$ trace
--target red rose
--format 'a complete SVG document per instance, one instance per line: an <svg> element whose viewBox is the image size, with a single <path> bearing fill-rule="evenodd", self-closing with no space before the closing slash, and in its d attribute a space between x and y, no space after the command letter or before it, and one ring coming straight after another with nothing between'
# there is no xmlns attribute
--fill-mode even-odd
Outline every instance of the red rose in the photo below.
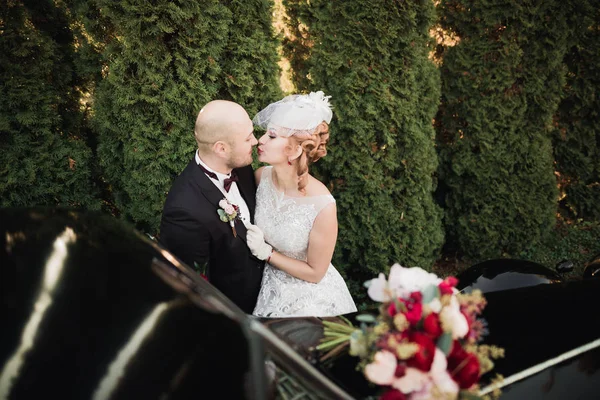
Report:
<svg viewBox="0 0 600 400"><path fill-rule="evenodd" d="M422 294L419 292L412 292L407 300L398 297L397 301L404 306L399 309L396 305L396 301L391 301L388 307L387 311L390 317L394 317L397 313L402 312L406 317L408 322L412 325L417 324L420 320L422 316ZM403 308L406 311L402 311Z"/></svg>
<svg viewBox="0 0 600 400"><path fill-rule="evenodd" d="M409 337L409 341L418 345L419 347L418 351L412 358L408 360L407 364L412 367L417 368L425 372L429 371L431 367L435 353L435 344L431 337L426 334L419 332L412 332Z"/></svg>
<svg viewBox="0 0 600 400"><path fill-rule="evenodd" d="M413 325L417 324L420 320L422 316L422 304L420 303L409 303L405 306L407 306L407 311L404 313L408 321L411 325Z"/></svg>
<svg viewBox="0 0 600 400"><path fill-rule="evenodd" d="M201 277L207 281L209 281L208 278L205 274L200 274Z"/></svg>
<svg viewBox="0 0 600 400"><path fill-rule="evenodd" d="M395 372L395 377L399 378L405 375L406 373L406 365L398 363Z"/></svg>
<svg viewBox="0 0 600 400"><path fill-rule="evenodd" d="M418 292L412 292L407 300L403 300L404 305L405 303L406 310L404 314L411 325L417 324L420 320L422 316L422 293Z"/></svg>
<svg viewBox="0 0 600 400"><path fill-rule="evenodd" d="M438 285L441 295L451 294L453 293L453 289L459 281L454 277L450 276L451 277L448 277Z"/></svg>
<svg viewBox="0 0 600 400"><path fill-rule="evenodd" d="M403 393L398 390L394 389L390 389L378 398L381 400L404 400L407 398L406 397Z"/></svg>
<svg viewBox="0 0 600 400"><path fill-rule="evenodd" d="M418 303L422 302L422 293L419 291L414 291L416 292L411 292L409 299L413 301L414 302L418 302Z"/></svg>
<svg viewBox="0 0 600 400"><path fill-rule="evenodd" d="M391 301L388 307L388 312L389 316L393 317L394 316L399 312L396 307L396 301ZM401 301L400 299L397 301Z"/></svg>
<svg viewBox="0 0 600 400"><path fill-rule="evenodd" d="M454 340L451 352L448 357L448 371L454 380L459 384L460 388L465 389L469 388L478 381L480 372L480 367L478 359L475 355L464 350L458 341Z"/></svg>
<svg viewBox="0 0 600 400"><path fill-rule="evenodd" d="M443 332L442 328L440 323L438 314L430 313L424 320L423 327L424 331L430 335L433 339L437 339Z"/></svg>
<svg viewBox="0 0 600 400"><path fill-rule="evenodd" d="M451 359L455 359L458 361L456 365L463 359L466 357L466 352L458 340L454 340L452 344L452 347L449 355L448 356L448 360L450 363ZM448 369L451 370L450 366L448 366Z"/></svg>

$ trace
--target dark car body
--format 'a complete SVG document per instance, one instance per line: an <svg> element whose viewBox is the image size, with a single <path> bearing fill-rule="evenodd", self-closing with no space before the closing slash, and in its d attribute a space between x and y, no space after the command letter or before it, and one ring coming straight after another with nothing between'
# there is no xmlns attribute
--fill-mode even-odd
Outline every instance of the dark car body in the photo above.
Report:
<svg viewBox="0 0 600 400"><path fill-rule="evenodd" d="M322 362L314 348L322 336L321 319L303 318L259 320L245 314L209 283L165 250L124 223L108 215L60 209L1 209L0 217L0 399L60 398L87 399L146 399L221 398L225 399L320 398L332 399L361 398L376 394L377 388L370 386L355 368L357 359L346 355ZM594 313L599 307L600 279L588 279L577 282L563 282L546 270L551 278L486 293L488 304L484 314L490 331L487 341L506 348L507 358L498 362L495 371L507 377L503 398L561 398L567 392L575 398L595 398L600 389L598 341L600 337ZM462 277L464 291L475 287L478 277L485 272L471 273L471 278Z"/></svg>
<svg viewBox="0 0 600 400"><path fill-rule="evenodd" d="M352 398L332 383L257 320L249 317L200 276L157 245L118 220L101 214L49 209L0 209L0 399L68 398L73 399L185 399L189 398L258 399L272 398L283 386L274 386L272 377L285 375L291 383L323 398Z"/></svg>

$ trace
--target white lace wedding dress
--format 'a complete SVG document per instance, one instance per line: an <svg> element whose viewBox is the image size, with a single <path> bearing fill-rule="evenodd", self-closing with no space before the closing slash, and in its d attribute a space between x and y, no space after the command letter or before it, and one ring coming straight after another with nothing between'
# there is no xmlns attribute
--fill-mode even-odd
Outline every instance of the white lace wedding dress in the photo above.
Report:
<svg viewBox="0 0 600 400"><path fill-rule="evenodd" d="M253 315L263 317L333 316L358 311L343 278L331 263L323 279L317 284L298 279L266 263L260 291ZM261 179L256 196L255 224L263 231L265 239L275 250L289 257L306 261L309 236L314 220L322 209L336 200L330 195L315 196L298 198L285 196L276 190L271 179L272 167L265 167L262 172Z"/></svg>

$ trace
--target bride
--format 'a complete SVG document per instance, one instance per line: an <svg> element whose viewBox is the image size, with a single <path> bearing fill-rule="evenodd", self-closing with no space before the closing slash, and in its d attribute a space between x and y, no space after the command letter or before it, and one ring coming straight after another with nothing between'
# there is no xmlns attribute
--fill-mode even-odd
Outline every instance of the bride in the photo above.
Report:
<svg viewBox="0 0 600 400"><path fill-rule="evenodd" d="M256 197L255 225L250 226L247 233L247 243L253 254L266 263L260 291L253 315L264 317L333 316L357 311L356 306L342 277L330 262L334 251L338 230L335 200L324 185L308 173L309 165L326 155L326 145L329 136L328 129L332 114L328 98L320 91L306 95L292 95L269 105L255 116L253 122L267 131L258 144L258 160L271 165L257 169L255 173L258 187Z"/></svg>

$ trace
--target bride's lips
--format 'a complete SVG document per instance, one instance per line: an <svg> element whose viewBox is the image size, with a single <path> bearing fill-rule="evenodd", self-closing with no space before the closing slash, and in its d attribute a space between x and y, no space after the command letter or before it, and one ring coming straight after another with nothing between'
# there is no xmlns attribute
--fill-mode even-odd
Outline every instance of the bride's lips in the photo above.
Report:
<svg viewBox="0 0 600 400"><path fill-rule="evenodd" d="M264 152L259 148L257 148L257 152L259 156L261 154Z"/></svg>

